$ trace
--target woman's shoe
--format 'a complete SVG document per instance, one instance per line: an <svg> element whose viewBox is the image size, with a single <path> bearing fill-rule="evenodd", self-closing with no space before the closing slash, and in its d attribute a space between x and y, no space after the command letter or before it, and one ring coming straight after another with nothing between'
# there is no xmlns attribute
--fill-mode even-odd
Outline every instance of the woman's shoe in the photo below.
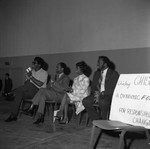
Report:
<svg viewBox="0 0 150 149"><path fill-rule="evenodd" d="M33 124L37 124L41 123L41 119L39 118L34 122L33 123Z"/></svg>
<svg viewBox="0 0 150 149"><path fill-rule="evenodd" d="M70 122L67 120L62 120L58 123L61 124L68 124Z"/></svg>
<svg viewBox="0 0 150 149"><path fill-rule="evenodd" d="M37 107L37 105L31 105L29 109L27 110L26 114L32 116L36 113Z"/></svg>
<svg viewBox="0 0 150 149"><path fill-rule="evenodd" d="M59 120L59 121L63 119L63 116L55 116L55 119Z"/></svg>
<svg viewBox="0 0 150 149"><path fill-rule="evenodd" d="M33 123L33 124L37 124L44 123L44 116L43 115L41 116L34 122Z"/></svg>
<svg viewBox="0 0 150 149"><path fill-rule="evenodd" d="M61 120L62 120L63 115L61 111L59 110L55 110L54 113L54 119Z"/></svg>
<svg viewBox="0 0 150 149"><path fill-rule="evenodd" d="M28 110L26 113L26 115L33 116L34 114L34 109L30 109L32 110Z"/></svg>
<svg viewBox="0 0 150 149"><path fill-rule="evenodd" d="M32 123L35 124L39 124L44 122L44 119L40 118L39 118L34 122Z"/></svg>

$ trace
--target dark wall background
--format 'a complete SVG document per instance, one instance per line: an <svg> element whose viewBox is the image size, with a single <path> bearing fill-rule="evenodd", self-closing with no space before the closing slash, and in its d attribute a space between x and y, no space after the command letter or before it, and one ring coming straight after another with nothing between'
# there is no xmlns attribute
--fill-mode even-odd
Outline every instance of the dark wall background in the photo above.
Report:
<svg viewBox="0 0 150 149"><path fill-rule="evenodd" d="M98 56L104 55L109 57L115 64L116 65L116 69L120 74L123 73L150 73L150 60L149 56L150 52L150 48L134 48L136 49L132 49L112 50L100 51L82 52L66 53L39 55L37 56L41 56L49 65L49 70L47 71L51 74L55 74L55 68L56 64L60 62L64 62L70 67L71 71L70 77L73 78L75 77L75 64L80 61L83 60L89 64L89 65L92 69L94 72L97 68L97 65L96 67ZM25 77L24 78L25 69L31 65L31 63L36 55L34 56L29 56L9 57L1 58L0 61L0 76L2 79L5 72L9 72L11 76L12 76L15 83L15 86L21 85L24 81ZM6 65L6 61L10 63L10 65ZM93 72L90 77L91 79L93 74Z"/></svg>

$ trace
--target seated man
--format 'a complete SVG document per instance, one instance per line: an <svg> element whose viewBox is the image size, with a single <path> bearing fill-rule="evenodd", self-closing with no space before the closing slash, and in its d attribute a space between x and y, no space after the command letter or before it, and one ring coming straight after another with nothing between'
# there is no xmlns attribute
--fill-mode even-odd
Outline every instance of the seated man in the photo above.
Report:
<svg viewBox="0 0 150 149"><path fill-rule="evenodd" d="M119 73L114 70L111 69L112 65L110 64L112 64L109 59L105 56L100 56L98 60L98 66L101 71L98 82L97 91L96 91L89 96L83 99L83 104L88 113L90 119L92 120L96 120L101 118L102 119L106 119L110 106L113 93L114 90L118 79L119 77ZM101 115L98 114L94 108L93 105L95 102L95 98L99 104L101 113Z"/></svg>
<svg viewBox="0 0 150 149"><path fill-rule="evenodd" d="M29 98L33 98L36 93L38 92L39 88L45 88L46 86L48 73L42 68L45 66L45 62L42 58L38 57L35 57L33 63L32 61L32 66L31 70L27 71L26 73L26 77L27 79L24 85L21 86L12 91L12 92L14 95L13 105L12 108L10 116L4 121L8 122L15 121L17 120L17 116L19 111L20 105L23 99Z"/></svg>
<svg viewBox="0 0 150 149"><path fill-rule="evenodd" d="M44 114L45 102L46 100L55 101L58 103L61 103L61 101L65 93L65 89L68 88L70 79L69 78L65 73L67 68L66 64L61 62L57 64L56 69L56 74L54 78L51 78L51 80L48 85L47 88L41 88L37 93L32 100L33 104L31 106L28 111L28 114L32 114L37 107L38 105L38 112L37 110L38 115L38 119L34 122L34 124L38 124L42 122L44 122Z"/></svg>

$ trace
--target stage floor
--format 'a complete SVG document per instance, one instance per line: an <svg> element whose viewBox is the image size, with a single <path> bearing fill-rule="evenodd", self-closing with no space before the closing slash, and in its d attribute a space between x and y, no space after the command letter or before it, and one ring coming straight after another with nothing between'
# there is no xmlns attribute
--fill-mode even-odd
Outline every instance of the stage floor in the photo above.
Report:
<svg viewBox="0 0 150 149"><path fill-rule="evenodd" d="M80 125L78 125L77 117L71 119L70 123L66 125L62 125L57 122L53 124L50 123L50 119L49 115L46 114L45 120L44 124L36 125L32 124L34 120L32 119L34 118L24 115L22 115L17 121L9 122L6 123L4 120L8 117L12 103L13 102L7 101L1 97L0 100L0 149L87 149L89 143L91 131L91 126L92 128L91 122L86 128L84 118ZM99 142L97 149L117 149L118 143L119 143L119 139L118 135L110 133L106 133L104 134L103 134L102 138ZM148 149L148 146L146 144L146 139L142 136L140 136L134 140L130 145L130 149ZM98 133L98 131L97 130L96 137ZM128 139L129 143L130 139Z"/></svg>

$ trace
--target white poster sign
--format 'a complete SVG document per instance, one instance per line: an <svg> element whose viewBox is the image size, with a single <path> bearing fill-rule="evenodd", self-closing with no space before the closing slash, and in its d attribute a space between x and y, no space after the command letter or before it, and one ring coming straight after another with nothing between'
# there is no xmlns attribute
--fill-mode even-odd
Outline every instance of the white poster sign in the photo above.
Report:
<svg viewBox="0 0 150 149"><path fill-rule="evenodd" d="M150 129L150 74L121 74L118 81L115 89L114 92L112 100L110 116L110 120L115 120L123 122L129 124L137 126L142 126L146 128Z"/></svg>

